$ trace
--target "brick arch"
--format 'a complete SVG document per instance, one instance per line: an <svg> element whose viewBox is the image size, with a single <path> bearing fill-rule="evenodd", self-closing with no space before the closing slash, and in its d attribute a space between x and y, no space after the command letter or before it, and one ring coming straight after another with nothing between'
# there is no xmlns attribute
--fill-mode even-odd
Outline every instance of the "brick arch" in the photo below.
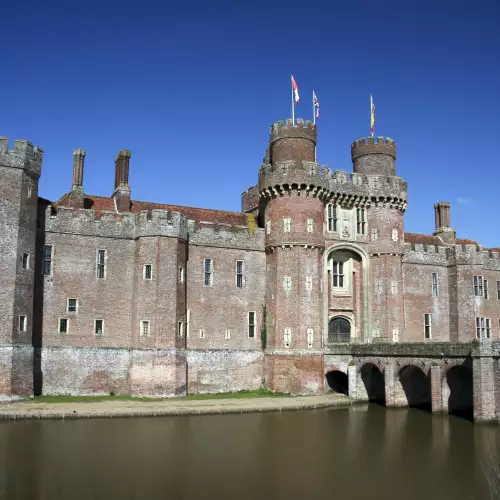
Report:
<svg viewBox="0 0 500 500"><path fill-rule="evenodd" d="M383 363L379 364L380 360L377 358L364 358L360 364L356 366L357 372L356 381L357 379L356 389L359 399L363 400L367 400L385 405L386 398L385 379L385 366Z"/></svg>
<svg viewBox="0 0 500 500"><path fill-rule="evenodd" d="M426 376L429 376L431 367L429 360L425 360L426 364L423 367L421 363L417 362L413 359L406 359L397 359L396 364L397 370L395 370L395 375L397 379L402 369L406 367L411 366L421 370Z"/></svg>
<svg viewBox="0 0 500 500"><path fill-rule="evenodd" d="M442 393L442 403L443 411L456 414L472 420L473 416L473 376L472 361L467 359L460 362L453 359L454 363L448 363L444 369L441 383Z"/></svg>
<svg viewBox="0 0 500 500"><path fill-rule="evenodd" d="M340 365L329 364L327 365L325 365L325 375L329 373L334 371L338 371L343 373L347 375L348 374L347 369L344 369L339 366ZM345 364L348 365L348 363Z"/></svg>
<svg viewBox="0 0 500 500"><path fill-rule="evenodd" d="M359 374L364 365L371 364L375 366L380 370L383 375L385 374L385 363L379 358L362 358L361 362L360 363L356 363L356 370L357 374Z"/></svg>
<svg viewBox="0 0 500 500"><path fill-rule="evenodd" d="M430 364L427 368L420 365L412 360L408 360L408 362L398 366L399 370L395 370L394 391L394 406L401 406L417 407L431 410L432 400L432 389L430 375Z"/></svg>

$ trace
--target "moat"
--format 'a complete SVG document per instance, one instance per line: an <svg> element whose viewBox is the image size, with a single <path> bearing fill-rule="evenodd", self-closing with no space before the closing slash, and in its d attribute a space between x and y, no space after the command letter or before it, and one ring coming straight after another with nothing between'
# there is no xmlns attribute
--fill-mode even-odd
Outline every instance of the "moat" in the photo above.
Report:
<svg viewBox="0 0 500 500"><path fill-rule="evenodd" d="M497 425L481 426L455 416L435 415L415 409L386 409L372 404L354 406L345 409L210 416L4 422L0 423L0 499L21 500L154 499L283 499L294 500L336 498L355 500L377 499L392 500L490 499L484 471L500 437Z"/></svg>

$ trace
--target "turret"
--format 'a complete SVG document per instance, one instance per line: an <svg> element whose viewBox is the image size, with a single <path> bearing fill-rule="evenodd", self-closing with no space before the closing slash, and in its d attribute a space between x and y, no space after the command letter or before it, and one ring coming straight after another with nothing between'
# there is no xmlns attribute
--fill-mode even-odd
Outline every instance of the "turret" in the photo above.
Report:
<svg viewBox="0 0 500 500"><path fill-rule="evenodd" d="M392 139L381 137L375 138L371 137L367 139L362 138L353 142L351 148L351 154L353 165L353 171L357 173L374 175L395 176L396 144Z"/></svg>
<svg viewBox="0 0 500 500"><path fill-rule="evenodd" d="M292 120L287 120L286 124L282 121L275 122L272 126L269 143L270 163L275 164L282 161L287 161L294 160L315 162L316 134L316 126L311 122L298 119L296 125L292 125Z"/></svg>

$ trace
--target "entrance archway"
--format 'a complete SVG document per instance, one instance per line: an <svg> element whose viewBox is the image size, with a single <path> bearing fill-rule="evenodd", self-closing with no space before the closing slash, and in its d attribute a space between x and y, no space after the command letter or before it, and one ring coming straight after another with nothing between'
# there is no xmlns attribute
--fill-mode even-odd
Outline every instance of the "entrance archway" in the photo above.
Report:
<svg viewBox="0 0 500 500"><path fill-rule="evenodd" d="M350 342L351 334L351 323L346 318L339 316L330 319L328 327L328 343L346 343Z"/></svg>
<svg viewBox="0 0 500 500"><path fill-rule="evenodd" d="M360 371L361 379L364 385L369 401L384 405L386 401L385 390L385 383L384 376L378 367L372 363L368 363L363 365Z"/></svg>
<svg viewBox="0 0 500 500"><path fill-rule="evenodd" d="M399 381L407 401L408 406L429 410L432 404L431 389L431 385L429 377L419 368L415 366L409 365L402 368L399 373Z"/></svg>
<svg viewBox="0 0 500 500"><path fill-rule="evenodd" d="M450 367L446 374L446 380L449 389L448 406L448 412L471 420L473 419L473 381L472 370L469 366L463 365Z"/></svg>
<svg viewBox="0 0 500 500"><path fill-rule="evenodd" d="M326 378L329 388L334 392L343 394L348 395L348 376L344 373L337 370L326 373Z"/></svg>

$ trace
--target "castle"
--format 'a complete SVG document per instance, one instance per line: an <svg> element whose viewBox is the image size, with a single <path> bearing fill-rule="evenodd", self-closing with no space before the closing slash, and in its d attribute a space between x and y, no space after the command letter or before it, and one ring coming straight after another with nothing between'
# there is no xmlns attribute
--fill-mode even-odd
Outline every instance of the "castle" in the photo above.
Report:
<svg viewBox="0 0 500 500"><path fill-rule="evenodd" d="M383 137L356 140L351 147L353 172L332 171L316 162L316 126L309 122L274 122L257 184L242 194L242 213L133 201L129 184L130 151L121 150L115 160L115 185L111 197L86 195L83 185L85 150L75 149L71 190L54 203L37 195L44 151L26 141L17 140L11 150L6 137L0 137L0 386L1 398L42 394L120 394L164 396L261 388L297 394L320 393L328 390L327 372L333 369L345 372L363 349L400 349L402 344L427 352L434 345L472 345L474 340L498 339L500 331L500 248L488 249L471 240L458 239L450 221L450 203L435 203L435 232L431 235L404 233L404 214L407 207L407 183L396 175L396 143Z"/></svg>

